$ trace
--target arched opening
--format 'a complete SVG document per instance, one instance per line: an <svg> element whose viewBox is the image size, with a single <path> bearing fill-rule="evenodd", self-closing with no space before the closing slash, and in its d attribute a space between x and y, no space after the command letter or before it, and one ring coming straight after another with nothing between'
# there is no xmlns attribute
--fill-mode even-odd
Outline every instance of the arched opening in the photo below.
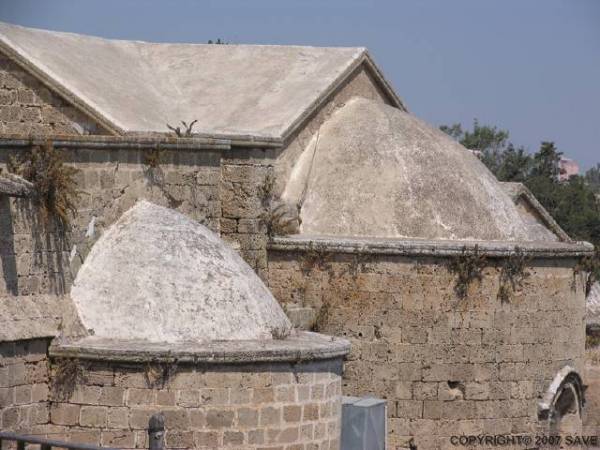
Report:
<svg viewBox="0 0 600 450"><path fill-rule="evenodd" d="M572 433L580 431L582 422L581 418L581 414L584 403L584 387L580 376L571 367L567 366L558 372L539 405L538 416L540 420L546 421L550 430L559 433Z"/></svg>

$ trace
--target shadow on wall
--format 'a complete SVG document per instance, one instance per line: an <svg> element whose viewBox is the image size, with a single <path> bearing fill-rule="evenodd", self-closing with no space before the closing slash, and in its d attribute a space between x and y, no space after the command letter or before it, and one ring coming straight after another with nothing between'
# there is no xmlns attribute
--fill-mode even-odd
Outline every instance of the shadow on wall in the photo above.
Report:
<svg viewBox="0 0 600 450"><path fill-rule="evenodd" d="M51 293L57 295L65 294L67 287L66 271L70 269L64 260L69 250L69 241L68 232L63 232L51 219L47 224L42 221L34 204L28 199L19 199L11 200L8 196L0 195L0 257L6 292L13 295L29 295L43 293ZM19 236L18 245L16 249L15 236ZM21 259L17 262L17 252Z"/></svg>
<svg viewBox="0 0 600 450"><path fill-rule="evenodd" d="M18 281L16 261L16 256L14 244L14 236L13 223L10 205L10 201L8 197L4 195L0 195L0 260L2 267L2 272L6 292L13 295L18 295Z"/></svg>

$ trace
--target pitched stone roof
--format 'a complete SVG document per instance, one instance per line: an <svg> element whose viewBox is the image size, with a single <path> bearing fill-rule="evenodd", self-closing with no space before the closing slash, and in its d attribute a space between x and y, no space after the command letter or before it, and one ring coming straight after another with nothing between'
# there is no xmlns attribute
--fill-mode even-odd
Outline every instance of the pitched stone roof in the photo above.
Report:
<svg viewBox="0 0 600 450"><path fill-rule="evenodd" d="M295 128L355 67L364 62L368 64L393 102L400 106L400 101L373 64L364 48L323 48L294 46L163 44L134 41L110 40L82 35L26 28L0 22L0 49L117 134L130 133L168 132L167 123L175 125L182 121L198 120L194 132L215 136L252 137L256 139L281 139L292 133Z"/></svg>
<svg viewBox="0 0 600 450"><path fill-rule="evenodd" d="M370 236L398 238L521 241L535 241L540 239L523 220L512 199L489 170L472 153L437 129L403 111L372 100L353 98L335 113L321 128L317 137L309 144L293 170L282 198L291 204L301 203L301 235Z"/></svg>
<svg viewBox="0 0 600 450"><path fill-rule="evenodd" d="M531 235L537 235L537 240L558 240L568 242L572 240L550 214L539 202L533 194L523 183L517 182L500 182L501 187L511 196L517 205L524 200L528 214L522 214L523 219L527 222L531 230Z"/></svg>
<svg viewBox="0 0 600 450"><path fill-rule="evenodd" d="M78 273L71 291L71 296L79 313L82 325L96 337L124 340L142 340L154 342L204 342L218 340L267 340L288 335L291 325L280 306L260 279L238 254L207 228L176 211L141 200L102 235L95 244Z"/></svg>

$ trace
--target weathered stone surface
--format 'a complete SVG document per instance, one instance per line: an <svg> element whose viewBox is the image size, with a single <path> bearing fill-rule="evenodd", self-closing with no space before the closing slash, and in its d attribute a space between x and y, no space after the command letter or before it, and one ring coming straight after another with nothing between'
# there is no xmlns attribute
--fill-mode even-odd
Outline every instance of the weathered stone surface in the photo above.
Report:
<svg viewBox="0 0 600 450"><path fill-rule="evenodd" d="M205 227L174 211L145 202L140 202L119 219L95 244L80 270L71 290L71 296L77 307L84 326L96 336L117 339L138 339L159 342L230 340L249 339L269 339L288 335L291 325L281 308L261 281L247 264L217 236Z"/></svg>
<svg viewBox="0 0 600 450"><path fill-rule="evenodd" d="M0 172L0 195L7 195L17 197L30 197L33 193L33 184L19 176L9 173L3 174L5 173Z"/></svg>
<svg viewBox="0 0 600 450"><path fill-rule="evenodd" d="M314 104L331 91L350 69L366 58L366 51L362 48L327 48L282 46L159 44L131 41L113 41L89 36L30 29L3 23L0 27L0 41L43 72L46 76L99 113L116 128L125 131L145 132L150 131L167 132L166 124L179 125L179 120L200 120L194 131L212 134L280 138L301 119ZM383 89L392 90L381 79Z"/></svg>
<svg viewBox="0 0 600 450"><path fill-rule="evenodd" d="M282 198L291 204L301 203L301 234L352 236L402 237L440 239L535 240L539 234L533 233L521 217L514 204L495 178L475 156L443 133L407 113L379 102L356 97L350 100L322 125L318 134L306 147L290 177Z"/></svg>
<svg viewBox="0 0 600 450"><path fill-rule="evenodd" d="M586 299L586 305L587 309L586 314L586 322L587 326L594 329L594 331L600 331L600 283L598 281L592 285L592 287Z"/></svg>
<svg viewBox="0 0 600 450"><path fill-rule="evenodd" d="M121 340L97 336L92 336L61 342L50 347L51 356L70 358L75 357L103 361L115 361L140 363L169 362L174 359L180 362L203 362L211 364L264 362L275 361L305 361L340 358L348 353L350 346L346 339L333 337L310 332L293 331L284 339L248 340L220 340L204 342L184 341L174 343L154 342L143 340ZM143 380L138 378L137 380L122 380L125 386L143 388L132 392L127 402L138 404L154 403L147 397L152 394L144 389ZM119 404L122 400L122 393L117 391L112 395Z"/></svg>
<svg viewBox="0 0 600 450"><path fill-rule="evenodd" d="M325 448L337 450L341 413L341 361L325 360L303 363L297 361L276 363L199 365L181 362L165 380L163 387L124 387L124 397L128 399L127 406L109 406L81 405L72 401L68 403L53 403L49 420L40 431L49 432L59 426L75 442L86 442L88 438L100 439L106 445L118 445L130 449L137 440L137 447L147 448L146 436L150 416L160 410L165 417L167 447L244 449L255 450L283 445L287 448ZM117 379L144 379L148 368L146 363L135 364L104 361L85 366L84 376L77 380L76 391L95 390L101 398L105 391L115 389L110 380L102 381L104 372L113 372ZM294 394L289 398L279 399L264 395L268 391L274 392L273 384ZM173 398L185 400L165 406L163 399L165 393L171 393ZM298 395L300 391L317 391L322 394L312 399ZM14 420L19 420L19 410L13 412ZM260 404L250 399L262 397ZM247 398L247 402L238 402L243 397ZM10 414L6 413L7 419L11 420Z"/></svg>
<svg viewBox="0 0 600 450"><path fill-rule="evenodd" d="M348 338L353 347L344 368L344 394L385 398L388 402L388 441L393 448L406 448L411 438L418 448L447 448L450 436L462 433L532 433L548 425L538 419L538 402L563 366L570 366L583 375L584 333L584 279L573 272L578 258L592 251L588 246L563 243L533 243L526 245L526 252L532 252L526 268L528 275L506 303L498 298L502 262L514 249L514 243L483 243L480 251L495 256L488 261L480 281L472 281L465 299L459 299L454 290L456 278L448 269L447 261L462 247L458 241L430 246L432 241L411 242L406 240L324 238L313 241L313 245L301 245L309 237L277 238L269 251L269 285L278 300L292 308L311 308L316 311L315 322L318 331ZM319 395L317 389L308 396Z"/></svg>
<svg viewBox="0 0 600 450"><path fill-rule="evenodd" d="M105 134L106 130L85 114L70 107L68 103L58 95L50 92L41 82L30 75L14 62L9 60L0 50L0 128L5 134L42 135L46 134L77 135L90 133Z"/></svg>

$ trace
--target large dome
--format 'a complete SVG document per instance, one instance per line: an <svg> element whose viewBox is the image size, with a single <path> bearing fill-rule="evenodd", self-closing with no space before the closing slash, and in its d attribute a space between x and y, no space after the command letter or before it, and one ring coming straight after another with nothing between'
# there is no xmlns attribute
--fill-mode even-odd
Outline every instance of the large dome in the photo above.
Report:
<svg viewBox="0 0 600 450"><path fill-rule="evenodd" d="M312 235L366 236L401 238L532 241L537 236L523 220L514 203L496 179L474 155L443 133L411 115L396 108L363 98L353 98L337 111L322 126L317 136L300 157L283 193L283 199L291 203L302 202L300 233Z"/></svg>
<svg viewBox="0 0 600 450"><path fill-rule="evenodd" d="M287 335L292 327L278 303L255 273L234 250L227 246L218 236L202 225L173 210L142 201L128 211L100 237L92 249L76 278L71 293L84 327L96 336L116 339L161 342L270 339Z"/></svg>

